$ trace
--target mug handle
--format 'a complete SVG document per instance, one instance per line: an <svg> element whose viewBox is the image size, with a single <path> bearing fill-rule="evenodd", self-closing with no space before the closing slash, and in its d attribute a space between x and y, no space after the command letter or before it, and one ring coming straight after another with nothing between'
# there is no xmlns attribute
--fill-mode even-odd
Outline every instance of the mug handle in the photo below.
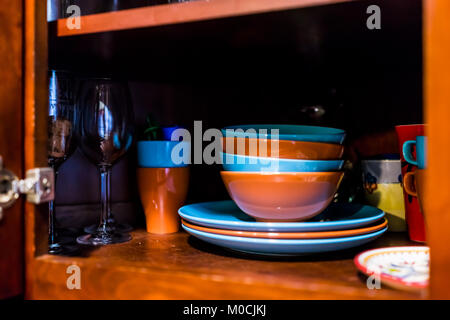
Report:
<svg viewBox="0 0 450 320"><path fill-rule="evenodd" d="M403 145L402 152L403 150L403 155L406 161L411 164L417 166L418 166L418 162L413 158L412 153L412 145L416 145L416 141L414 140L407 140Z"/></svg>
<svg viewBox="0 0 450 320"><path fill-rule="evenodd" d="M403 181L403 185L406 193L412 196L417 197L417 193L415 187L415 183L413 179L415 175L415 172L407 172L404 177Z"/></svg>

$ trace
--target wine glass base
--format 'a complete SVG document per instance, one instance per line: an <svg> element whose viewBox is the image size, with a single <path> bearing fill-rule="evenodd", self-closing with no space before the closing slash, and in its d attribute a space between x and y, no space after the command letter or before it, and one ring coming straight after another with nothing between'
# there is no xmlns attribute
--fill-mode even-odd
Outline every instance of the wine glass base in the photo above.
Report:
<svg viewBox="0 0 450 320"><path fill-rule="evenodd" d="M56 228L56 230L55 231L58 236L64 237L71 238L75 239L78 235L82 234L82 229L80 228Z"/></svg>
<svg viewBox="0 0 450 320"><path fill-rule="evenodd" d="M75 245L63 245L58 244L54 245L50 245L48 249L48 254L55 255L67 256L71 256L75 255L79 253L79 247Z"/></svg>
<svg viewBox="0 0 450 320"><path fill-rule="evenodd" d="M68 245L76 243L76 236L72 237L60 236L58 236L58 242L62 245Z"/></svg>
<svg viewBox="0 0 450 320"><path fill-rule="evenodd" d="M131 240L132 238L130 234L126 233L101 234L88 234L81 236L80 235L77 239L77 243L85 245L98 246L112 244L123 243Z"/></svg>
<svg viewBox="0 0 450 320"><path fill-rule="evenodd" d="M132 231L133 229L133 227L127 224L124 224L114 223L109 225L112 227L107 227L107 231L110 232L127 233ZM89 226L84 228L84 231L89 234L93 234L97 232L98 226L99 225L91 225Z"/></svg>
<svg viewBox="0 0 450 320"><path fill-rule="evenodd" d="M63 229L56 229L55 232L55 236L57 244L52 245L54 246L63 245L71 245L76 244L76 238L81 234L83 234L82 229L72 228L65 228ZM54 250L57 251L57 248Z"/></svg>

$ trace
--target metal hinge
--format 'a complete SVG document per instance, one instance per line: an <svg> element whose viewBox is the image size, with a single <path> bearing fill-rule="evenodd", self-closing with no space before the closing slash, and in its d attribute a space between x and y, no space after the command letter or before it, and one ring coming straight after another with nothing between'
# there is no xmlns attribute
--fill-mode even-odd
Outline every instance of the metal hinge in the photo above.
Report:
<svg viewBox="0 0 450 320"><path fill-rule="evenodd" d="M26 172L26 178L21 180L12 172L4 168L2 158L0 155L0 220L2 219L3 209L8 208L14 204L21 194L26 194L28 203L29 202L36 204L52 201L54 198L54 171L50 168L39 168L31 169Z"/></svg>

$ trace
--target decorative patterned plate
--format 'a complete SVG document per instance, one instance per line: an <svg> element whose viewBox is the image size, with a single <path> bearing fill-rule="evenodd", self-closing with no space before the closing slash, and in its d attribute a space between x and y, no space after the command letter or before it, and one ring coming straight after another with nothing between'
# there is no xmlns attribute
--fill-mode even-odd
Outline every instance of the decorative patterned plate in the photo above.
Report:
<svg viewBox="0 0 450 320"><path fill-rule="evenodd" d="M258 222L238 208L236 204L231 200L220 201L197 203L184 206L179 209L179 215L185 220L194 224L212 228L245 231L276 232L301 232L326 231L352 229L369 225L383 218L386 214L381 210L371 206L347 203L333 203L323 212L309 221L301 222Z"/></svg>
<svg viewBox="0 0 450 320"><path fill-rule="evenodd" d="M288 256L303 255L322 252L327 252L341 250L359 246L374 240L383 234L387 228L368 234L350 237L325 239L303 239L299 240L287 239L268 239L241 237L221 235L195 230L182 224L183 229L193 236L199 239L209 243L238 251L262 255L271 255Z"/></svg>
<svg viewBox="0 0 450 320"><path fill-rule="evenodd" d="M195 225L183 220L181 224L193 229L210 233L234 236L243 237L273 239L314 239L337 238L366 234L380 230L386 227L388 222L386 218L377 222L373 225L366 227L355 229L332 231L304 232L262 232L244 231L220 229L204 227Z"/></svg>
<svg viewBox="0 0 450 320"><path fill-rule="evenodd" d="M422 290L428 286L429 276L429 247L423 246L411 246L409 247L392 247L369 250L361 253L355 257L354 261L358 269L368 276L379 274L381 282L392 287L404 290Z"/></svg>

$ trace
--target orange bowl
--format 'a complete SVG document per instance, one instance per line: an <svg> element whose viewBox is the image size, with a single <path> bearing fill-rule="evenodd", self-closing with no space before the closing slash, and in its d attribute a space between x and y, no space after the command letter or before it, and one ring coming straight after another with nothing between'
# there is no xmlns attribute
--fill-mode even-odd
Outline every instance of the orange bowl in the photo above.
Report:
<svg viewBox="0 0 450 320"><path fill-rule="evenodd" d="M228 192L239 208L247 214L259 221L300 221L307 220L319 214L330 204L343 176L343 172L287 172L277 173L255 172L240 172L222 171L221 175Z"/></svg>
<svg viewBox="0 0 450 320"><path fill-rule="evenodd" d="M278 140L279 158L286 159L320 160L334 160L342 158L344 150L344 145L315 142L310 142L287 140ZM253 156L272 157L271 146L271 139L246 138L228 137L224 137L222 140L222 149L224 153L241 155L246 156L252 155ZM260 145L262 148L260 153Z"/></svg>

